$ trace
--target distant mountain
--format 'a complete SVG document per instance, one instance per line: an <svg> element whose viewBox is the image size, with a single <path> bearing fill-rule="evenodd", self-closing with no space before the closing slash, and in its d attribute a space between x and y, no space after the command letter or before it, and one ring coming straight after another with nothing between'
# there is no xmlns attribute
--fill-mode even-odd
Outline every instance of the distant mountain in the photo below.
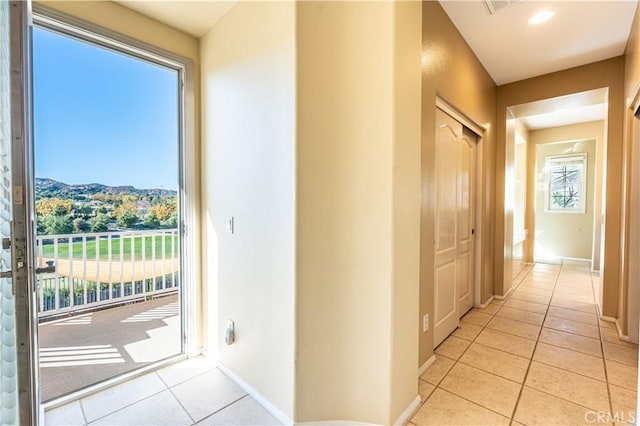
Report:
<svg viewBox="0 0 640 426"><path fill-rule="evenodd" d="M89 198L93 195L98 193L118 195L130 194L138 196L161 197L172 197L177 195L176 190L158 189L139 189L132 186L110 186L96 183L84 184L68 184L46 178L35 178L35 184L36 199L52 197L65 198L80 200Z"/></svg>

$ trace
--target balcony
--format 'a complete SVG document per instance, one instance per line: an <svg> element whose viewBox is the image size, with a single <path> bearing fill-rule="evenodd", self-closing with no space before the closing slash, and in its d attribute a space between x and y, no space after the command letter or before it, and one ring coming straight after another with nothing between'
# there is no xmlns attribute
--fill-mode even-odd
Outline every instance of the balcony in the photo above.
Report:
<svg viewBox="0 0 640 426"><path fill-rule="evenodd" d="M37 275L37 300L39 323L40 365L43 401L47 401L117 375L179 353L181 349L178 289L180 284L179 263L179 237L176 229L164 230L115 232L65 235L39 236L36 242L36 267L54 266L54 271Z"/></svg>

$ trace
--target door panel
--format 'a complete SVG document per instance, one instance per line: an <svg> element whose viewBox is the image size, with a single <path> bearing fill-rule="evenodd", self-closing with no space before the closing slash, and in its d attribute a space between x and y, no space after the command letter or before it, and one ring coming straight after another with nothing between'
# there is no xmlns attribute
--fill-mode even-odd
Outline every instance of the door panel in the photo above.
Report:
<svg viewBox="0 0 640 426"><path fill-rule="evenodd" d="M458 140L463 127L444 113L442 117L438 116L436 140L436 167L435 186L436 192L435 225L435 266L434 289L435 293L434 326L434 337L436 345L447 337L457 326L459 321L458 309L458 299L456 285L456 270L458 221L456 216L458 197L457 171L458 167L460 146Z"/></svg>
<svg viewBox="0 0 640 426"><path fill-rule="evenodd" d="M5 0L0 0L0 158L2 162L0 169L0 232L2 239L10 238L11 198L11 147L10 74L9 57L10 53L9 26L9 2ZM18 424L17 358L15 312L16 303L11 278L3 277L0 281L0 365L2 386L0 386L0 424ZM0 257L0 273L8 273L11 269L12 258L10 249L2 249Z"/></svg>
<svg viewBox="0 0 640 426"><path fill-rule="evenodd" d="M0 234L2 241L0 256L0 279L1 297L0 310L2 326L0 348L0 361L2 372L0 424L38 424L39 400L37 386L37 354L34 350L36 318L32 309L35 302L31 279L31 244L30 209L27 161L31 138L30 31L29 2L0 0L1 16L0 47Z"/></svg>
<svg viewBox="0 0 640 426"><path fill-rule="evenodd" d="M456 186L456 174L455 165L457 162L457 137L456 132L458 129L453 128L449 125L457 123L443 123L438 130L438 135L436 141L436 156L437 160L436 169L436 189L437 193L436 212L436 255L455 249L456 241L456 221L455 214L457 202L456 197L457 193Z"/></svg>
<svg viewBox="0 0 640 426"><path fill-rule="evenodd" d="M456 262L453 260L436 267L434 287L435 285L435 298L436 302L434 312L434 330L441 330L449 329L448 322L454 317L457 326L457 318L455 317L457 313L457 303L455 293L455 287L449 284L454 281L456 276Z"/></svg>
<svg viewBox="0 0 640 426"><path fill-rule="evenodd" d="M457 267L461 278L457 281L460 307L460 317L473 307L473 281L474 255L474 233L475 211L474 207L475 195L475 179L476 141L475 135L463 127L463 134L460 143L460 167L458 175L459 188L458 221L459 226L458 243L458 253L460 265Z"/></svg>
<svg viewBox="0 0 640 426"><path fill-rule="evenodd" d="M436 160L435 187L436 195L435 218L435 233L434 320L434 346L438 345L458 326L460 317L471 308L473 300L473 265L474 217L473 202L475 195L474 189L475 137L453 118L437 109L436 118Z"/></svg>

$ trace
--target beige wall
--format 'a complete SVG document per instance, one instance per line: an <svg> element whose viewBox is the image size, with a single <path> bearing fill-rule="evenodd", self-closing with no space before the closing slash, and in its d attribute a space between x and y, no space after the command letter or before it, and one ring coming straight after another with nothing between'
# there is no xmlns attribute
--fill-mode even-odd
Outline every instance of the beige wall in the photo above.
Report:
<svg viewBox="0 0 640 426"><path fill-rule="evenodd" d="M290 419L294 416L295 296L295 77L295 6L293 2L242 2L235 6L201 39L203 148L203 195L205 230L205 282L209 291L207 303L212 314L217 311L217 317L210 319L210 340L217 342L217 357L221 363L249 384ZM224 329L228 318L235 321L237 341L229 346L224 343ZM234 216L235 230L232 235L227 229L228 220ZM216 352L213 342L209 350Z"/></svg>
<svg viewBox="0 0 640 426"><path fill-rule="evenodd" d="M529 244L529 233L533 232L527 228L526 223L527 195L528 147L530 138L529 131L520 120L516 120L516 133L523 139L520 141L516 140L514 151L515 185L514 183L514 210L513 225L514 241L517 234L518 240L525 239L520 243L513 245L513 257L512 276L514 277L521 271L524 266L523 262L531 262L527 252Z"/></svg>
<svg viewBox="0 0 640 426"><path fill-rule="evenodd" d="M487 128L484 137L484 157L482 161L482 171L483 181L477 184L484 189L483 203L476 208L484 213L482 229L485 238L482 257L482 302L486 301L494 294L493 283L493 243L498 240L493 237L494 174L496 85L493 81L449 19L438 2L423 2L422 50L422 184L420 274L420 314L417 320L421 323L422 316L428 312L433 319L434 239L434 207L435 137L436 131L435 126L436 94L446 98L458 109ZM419 360L420 366L433 355L433 322L428 333L419 333Z"/></svg>
<svg viewBox="0 0 640 426"><path fill-rule="evenodd" d="M298 137L297 220L297 320L296 421L344 420L386 424L393 423L417 396L418 264L420 158L420 2L300 2L297 6L297 133Z"/></svg>
<svg viewBox="0 0 640 426"><path fill-rule="evenodd" d="M506 111L509 106L605 87L609 87L608 112L608 126L605 151L608 163L606 171L606 228L605 241L602 307L604 316L618 316L618 288L620 276L620 216L622 176L621 172L622 160L623 95L624 57L618 57L602 61L505 85L498 88L497 110L496 195L496 241L511 241L511 235L502 235L509 229L504 227L505 219L505 210L500 201L504 198L505 180L505 169L510 166L506 161L505 151L506 143ZM505 266L511 264L511 259L505 256L505 247L496 247L495 256L496 276L502 276ZM501 295L512 284L498 282L496 292Z"/></svg>
<svg viewBox="0 0 640 426"><path fill-rule="evenodd" d="M534 255L536 260L557 261L561 258L569 258L590 259L592 253L593 235L595 164L595 140L582 140L559 143L555 143L568 139L559 139L553 132L554 128L532 131L532 143L536 143L536 164L535 225L534 232L535 244ZM587 154L586 167L585 212L568 213L548 212L546 204L546 159L550 156L565 156L574 154Z"/></svg>
<svg viewBox="0 0 640 426"><path fill-rule="evenodd" d="M418 363L418 343L416 336L420 328L415 319L419 312L420 258L420 208L421 94L421 44L420 37L422 29L421 6L420 2L398 2L395 7L394 26L394 68L393 155L392 219L393 233L392 253L393 263L392 269L391 316L392 320L390 326L392 331L391 352L390 420L395 421L415 396L415 380Z"/></svg>
<svg viewBox="0 0 640 426"><path fill-rule="evenodd" d="M60 1L38 0L36 2L103 27L191 59L197 66L199 57L199 45L198 40L192 36L111 1Z"/></svg>

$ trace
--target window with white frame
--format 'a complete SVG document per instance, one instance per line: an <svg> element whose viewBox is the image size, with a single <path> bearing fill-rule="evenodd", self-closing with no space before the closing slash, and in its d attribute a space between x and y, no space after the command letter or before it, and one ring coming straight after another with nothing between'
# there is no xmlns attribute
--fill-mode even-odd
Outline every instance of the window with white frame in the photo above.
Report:
<svg viewBox="0 0 640 426"><path fill-rule="evenodd" d="M586 191L587 155L584 153L570 156L550 156L546 157L546 209L549 212L568 213L585 213L586 202L585 197Z"/></svg>

